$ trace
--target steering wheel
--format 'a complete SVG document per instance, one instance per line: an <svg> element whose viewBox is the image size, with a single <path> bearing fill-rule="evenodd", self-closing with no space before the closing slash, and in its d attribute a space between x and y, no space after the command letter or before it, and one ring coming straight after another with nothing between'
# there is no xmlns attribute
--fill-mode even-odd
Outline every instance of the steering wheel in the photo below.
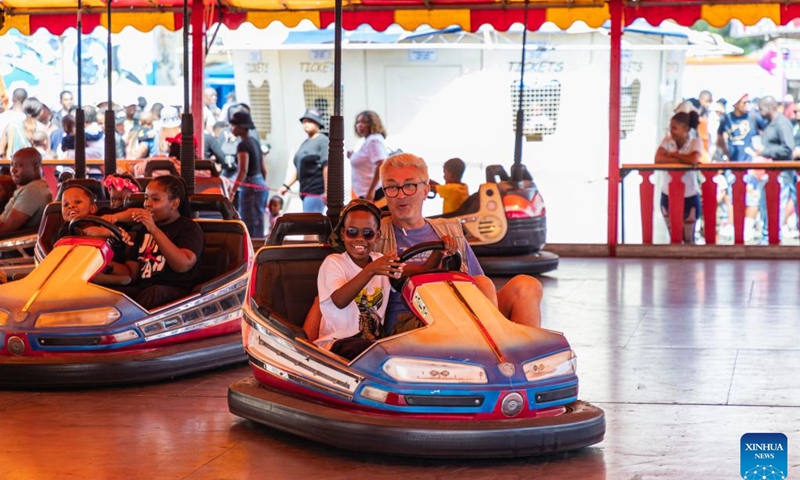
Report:
<svg viewBox="0 0 800 480"><path fill-rule="evenodd" d="M90 215L73 219L69 224L68 235L80 235L78 230L80 226L88 223L89 224L102 227L108 229L112 234L115 241L124 244L124 236L122 230L114 224L100 217Z"/></svg>
<svg viewBox="0 0 800 480"><path fill-rule="evenodd" d="M417 255L424 252L433 251L440 251L446 249L443 241L433 241L431 242L423 242L407 249L400 255L399 262L405 262ZM454 255L446 256L442 261L446 271L460 271L462 260L460 252L456 252ZM395 291L400 292L407 278L401 279L390 278L390 283Z"/></svg>
<svg viewBox="0 0 800 480"><path fill-rule="evenodd" d="M108 240L114 242L118 242L124 245L123 234L121 229L114 224L98 216L84 216L72 220L69 225L69 235L78 235L79 226L85 224L90 224L108 229L114 236ZM96 275L92 281L97 284L109 286L124 286L131 283L131 277L127 275L100 272Z"/></svg>

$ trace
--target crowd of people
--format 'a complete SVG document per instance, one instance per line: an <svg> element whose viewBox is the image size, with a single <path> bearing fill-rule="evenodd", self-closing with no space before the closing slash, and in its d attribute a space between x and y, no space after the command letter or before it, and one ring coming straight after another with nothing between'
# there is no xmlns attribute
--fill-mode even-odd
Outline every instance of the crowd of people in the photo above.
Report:
<svg viewBox="0 0 800 480"><path fill-rule="evenodd" d="M670 123L669 132L656 149L655 163L680 163L692 165L709 162L756 162L795 161L800 159L800 104L789 94L780 101L771 96L751 98L746 92L729 102L724 99L714 100L711 92L706 90L694 98L683 101L676 109ZM767 208L765 188L768 178L764 169L749 169L743 179L746 190L744 228L744 237L747 242L767 243ZM798 238L797 194L796 189L797 175L792 169L780 173L780 226L781 238ZM702 217L699 176L697 172L691 171L682 176L685 185L683 242L692 243L702 237L698 220ZM731 170L722 170L715 178L717 189L718 235L733 238L732 185L737 179ZM661 212L668 221L668 190L666 176L661 183Z"/></svg>
<svg viewBox="0 0 800 480"><path fill-rule="evenodd" d="M229 94L220 109L215 89L206 88L203 95L203 152L194 152L198 158L212 159L219 165L229 197L233 200L252 236L257 239L268 235L272 224L283 209L286 195L297 192L302 201L303 211L324 213L327 207L327 169L329 141L322 112L308 108L299 119L307 138L294 151L284 183L270 199L264 151L248 105L236 102L234 93ZM83 106L86 159L103 159L105 152L105 116L114 115L116 159L179 158L181 139L181 112L179 106L148 103L147 99L139 97L109 106L107 102ZM22 88L16 88L0 116L0 158L10 158L22 148L35 148L43 158L67 160L75 158L76 107L72 91L61 91L58 106L51 109ZM379 174L380 165L394 152L385 143L387 132L378 113L366 109L356 116L353 127L358 140L353 149L346 152L351 168L352 197L375 201L383 197ZM445 183L432 182L432 189L445 199L445 213L456 209L468 196L466 185L461 182L465 163L459 159L451 159L445 167ZM137 176L144 176L143 161L130 172ZM9 184L9 191L1 194L9 197L14 188Z"/></svg>
<svg viewBox="0 0 800 480"><path fill-rule="evenodd" d="M148 104L147 98L139 97L116 103L109 108L108 102L102 102L96 105L83 105L86 159L103 159L105 154L105 115L112 115L115 121L116 159L141 159L169 155L171 146L179 137L181 122L181 110L180 106L158 103ZM76 114L77 108L72 91L64 91L60 93L58 106L51 108L35 97L29 97L25 88L17 88L12 93L7 105L0 101L0 158L11 158L16 151L28 147L36 148L44 158L57 159L73 159L75 155ZM232 170L236 170L235 151L236 139L232 132L229 115L241 111L249 113L249 105L235 102L235 98L230 95L223 109L208 106L216 104L216 91L209 87L204 93L203 119L205 128L202 133L204 140L204 153L199 157L213 159Z"/></svg>

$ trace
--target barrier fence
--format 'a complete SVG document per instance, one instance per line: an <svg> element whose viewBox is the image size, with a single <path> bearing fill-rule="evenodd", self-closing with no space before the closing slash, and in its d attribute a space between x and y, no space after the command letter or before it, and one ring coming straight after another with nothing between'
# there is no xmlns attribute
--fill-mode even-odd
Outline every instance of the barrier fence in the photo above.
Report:
<svg viewBox="0 0 800 480"><path fill-rule="evenodd" d="M620 167L622 206L622 238L624 243L625 191L624 179L630 173L637 172L642 180L639 186L641 215L642 243L646 245L653 244L653 233L654 221L662 221L662 214L654 215L655 192L658 185L654 173L658 171L666 172L670 179L668 186L670 244L682 244L685 185L682 178L686 171L696 171L701 175L703 180L700 187L702 214L705 224L704 232L706 244L713 245L717 243L717 199L718 187L713 178L725 170L730 170L736 179L732 185L732 198L734 238L734 245L743 245L745 241L744 231L746 186L744 178L751 170L763 170L765 183L763 190L766 200L768 235L768 245L780 245L780 189L779 176L783 171L800 171L800 162L778 161L772 162L714 162L691 166L680 164L625 164Z"/></svg>

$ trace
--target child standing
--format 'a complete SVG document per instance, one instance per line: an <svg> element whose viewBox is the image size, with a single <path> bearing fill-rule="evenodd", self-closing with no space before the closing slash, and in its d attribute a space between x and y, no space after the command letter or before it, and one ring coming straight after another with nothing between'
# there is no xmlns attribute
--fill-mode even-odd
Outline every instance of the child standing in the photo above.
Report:
<svg viewBox="0 0 800 480"><path fill-rule="evenodd" d="M654 160L656 164L677 163L694 166L700 163L703 150L702 140L691 135L690 131L698 126L699 115L693 111L689 113L680 112L671 117L669 134L665 136L658 148ZM699 184L696 171L690 170L683 175L682 180L685 184L684 203L684 218L683 239L686 244L694 244L695 223L700 214L700 206ZM668 181L662 184L662 191L660 204L662 213L669 227L669 216Z"/></svg>
<svg viewBox="0 0 800 480"><path fill-rule="evenodd" d="M443 200L443 214L451 213L457 210L468 199L469 195L468 186L461 181L465 169L465 165L464 161L456 157L446 161L444 165L443 172L445 184L440 184L432 180L430 182L433 191L441 196Z"/></svg>
<svg viewBox="0 0 800 480"><path fill-rule="evenodd" d="M383 321L390 289L389 277L399 278L403 268L396 255L383 255L372 251L379 230L381 214L375 205L365 200L353 200L342 210L340 220L335 230L344 243L345 253L328 255L320 268L318 276L318 289L321 314L319 337L314 343L347 359L353 359L384 335Z"/></svg>
<svg viewBox="0 0 800 480"><path fill-rule="evenodd" d="M267 236L271 232L277 219L277 218L281 216L281 212L284 206L284 201L281 196L275 195L270 198L267 207L267 218L268 222L267 229Z"/></svg>

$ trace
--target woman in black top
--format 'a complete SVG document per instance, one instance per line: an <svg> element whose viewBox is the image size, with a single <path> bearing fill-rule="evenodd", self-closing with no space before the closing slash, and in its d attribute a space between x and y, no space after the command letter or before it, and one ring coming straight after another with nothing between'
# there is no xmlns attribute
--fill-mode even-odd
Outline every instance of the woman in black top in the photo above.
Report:
<svg viewBox="0 0 800 480"><path fill-rule="evenodd" d="M134 287L124 287L120 289L145 309L150 310L188 295L200 279L199 265L205 242L202 230L190 217L187 192L183 181L177 177L166 175L153 179L146 187L144 209L128 209L132 220L142 226L127 253L126 263L120 271L116 265L114 273L124 273L134 279Z"/></svg>
<svg viewBox="0 0 800 480"><path fill-rule="evenodd" d="M300 119L308 138L302 143L294 157L293 163L294 169L290 169L285 184L279 189L279 194L283 195L290 190L292 185L299 180L299 186L300 196L303 202L303 211L324 213L326 201L327 171L329 143L328 137L321 133L323 122L319 112L313 109L308 109Z"/></svg>
<svg viewBox="0 0 800 480"><path fill-rule="evenodd" d="M267 174L259 141L249 135L249 130L255 127L249 114L240 110L232 115L230 121L233 135L242 138L237 148L238 171L234 188L238 187L239 195L239 212L243 221L247 227L252 238L264 238L264 222L265 208L268 194L266 180ZM230 193L231 199L233 199L235 188Z"/></svg>

